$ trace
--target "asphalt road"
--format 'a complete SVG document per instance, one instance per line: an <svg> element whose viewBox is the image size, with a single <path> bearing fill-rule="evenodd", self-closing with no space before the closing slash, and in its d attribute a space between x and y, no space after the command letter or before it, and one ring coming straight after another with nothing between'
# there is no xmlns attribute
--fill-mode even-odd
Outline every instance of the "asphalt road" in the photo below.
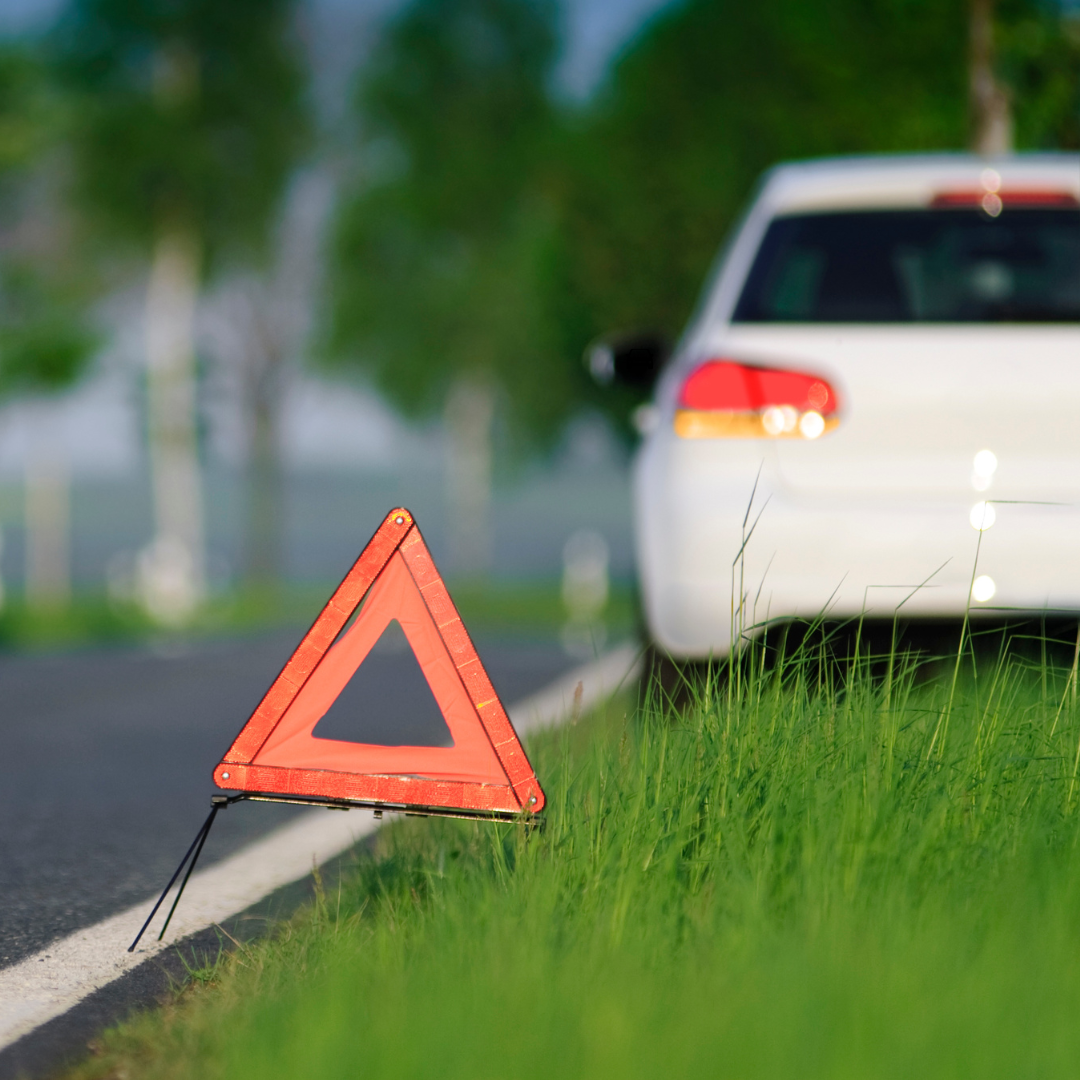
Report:
<svg viewBox="0 0 1080 1080"><path fill-rule="evenodd" d="M206 815L214 788L210 773L302 635L294 632L252 639L208 642L178 650L119 649L30 657L0 655L0 967L8 966L58 938L159 892ZM479 641L477 647L499 694L507 705L540 689L573 664L555 645ZM388 642L379 644L364 665L364 697L377 717L381 702L411 701L422 711L426 689L413 656ZM241 804L220 815L199 865L209 865L286 820L294 809L266 804ZM331 734L347 738L344 727Z"/></svg>

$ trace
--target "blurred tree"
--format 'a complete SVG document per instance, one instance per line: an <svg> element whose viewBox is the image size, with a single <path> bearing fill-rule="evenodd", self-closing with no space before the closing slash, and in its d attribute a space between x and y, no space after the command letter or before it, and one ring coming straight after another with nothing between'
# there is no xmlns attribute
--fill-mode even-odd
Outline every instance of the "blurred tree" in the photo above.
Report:
<svg viewBox="0 0 1080 1080"><path fill-rule="evenodd" d="M95 340L85 321L79 299L66 284L52 279L36 265L32 256L20 254L8 257L0 268L0 396L61 390L71 385L84 369Z"/></svg>
<svg viewBox="0 0 1080 1080"><path fill-rule="evenodd" d="M548 299L566 354L575 356L594 335L615 329L655 328L673 335L684 325L717 248L763 170L780 160L831 154L961 149L969 142L969 48L990 43L973 41L987 0L860 0L813 4L790 0L755 5L726 0L690 0L660 13L631 43L567 145L561 188L558 255L552 260ZM1077 146L1080 38L1055 6L1039 0L997 0L997 61L1015 113L1018 146Z"/></svg>
<svg viewBox="0 0 1080 1080"><path fill-rule="evenodd" d="M691 0L661 14L647 26L618 63L570 150L560 231L563 243L554 301L568 350L577 352L596 333L617 328L654 327L673 335L682 327L718 245L762 172L779 160L827 154L949 148L965 143L967 14L959 0L843 0L820 6L793 0L753 6L728 0Z"/></svg>
<svg viewBox="0 0 1080 1080"><path fill-rule="evenodd" d="M448 482L457 570L482 571L487 560L492 430L496 401L505 402L512 432L525 437L554 430L573 403L577 366L560 362L536 285L550 252L552 219L546 182L556 116L547 92L557 45L554 5L548 0L414 0L389 26L368 67L357 98L363 137L362 163L353 194L340 214L333 270L333 357L365 367L393 403L413 416L443 406L449 438Z"/></svg>
<svg viewBox="0 0 1080 1080"><path fill-rule="evenodd" d="M78 101L72 139L77 201L106 236L145 251L151 259L146 305L149 441L155 503L156 539L139 559L144 596L151 611L164 620L182 620L200 600L205 589L204 538L196 430L193 318L203 270L235 251L258 252L265 243L268 225L306 130L300 63L291 36L292 0L73 0L54 36L56 64Z"/></svg>
<svg viewBox="0 0 1080 1080"><path fill-rule="evenodd" d="M7 177L11 170L20 170L37 158L49 145L50 133L55 134L55 109L50 97L42 68L24 47L8 44L0 49L0 177Z"/></svg>
<svg viewBox="0 0 1080 1080"><path fill-rule="evenodd" d="M1012 151L1014 140L1014 124L1009 93L998 77L995 60L994 0L970 0L970 54L969 85L971 120L971 147L974 152L987 156L1000 156Z"/></svg>
<svg viewBox="0 0 1080 1080"><path fill-rule="evenodd" d="M55 272L50 274L45 250L28 243L5 221L0 268L0 395L61 389L69 385L81 372L92 340L83 322L77 298ZM39 176L42 159L55 148L60 134L60 109L48 85L45 69L24 49L13 45L0 51L0 199L6 219L19 214L22 193L32 177Z"/></svg>
<svg viewBox="0 0 1080 1080"><path fill-rule="evenodd" d="M200 322L205 341L218 358L217 374L226 378L239 393L247 423L249 483L244 568L248 588L265 595L279 584L281 571L282 507L283 481L279 451L285 391L296 362L308 341L322 275L326 224L333 197L333 176L320 162L299 170L290 182L273 234L271 263L256 273L234 273L223 279L208 300Z"/></svg>
<svg viewBox="0 0 1080 1080"><path fill-rule="evenodd" d="M46 197L41 205L40 191L49 191L48 175L62 127L62 110L41 63L23 47L9 45L0 51L0 215L3 225L0 247L0 399L14 397L35 398L67 388L83 373L96 342L85 317L85 298L71 279L64 257L62 216ZM53 606L66 602L70 589L68 464L60 449L41 436L26 450L25 503L26 593L31 604ZM32 188L38 197L27 197Z"/></svg>
<svg viewBox="0 0 1080 1080"><path fill-rule="evenodd" d="M1007 94L1016 129L1016 143L1022 149L1080 149L1080 8L1063 0L996 0L994 25L996 72Z"/></svg>

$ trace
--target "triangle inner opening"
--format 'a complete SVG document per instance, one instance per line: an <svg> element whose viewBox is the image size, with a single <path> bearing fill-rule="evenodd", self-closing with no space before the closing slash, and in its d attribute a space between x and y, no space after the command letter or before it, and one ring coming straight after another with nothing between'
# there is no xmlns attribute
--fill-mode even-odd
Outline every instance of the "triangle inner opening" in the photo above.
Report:
<svg viewBox="0 0 1080 1080"><path fill-rule="evenodd" d="M398 620L392 619L368 655L310 734L314 738L386 746L453 747L454 740L421 668Z"/></svg>

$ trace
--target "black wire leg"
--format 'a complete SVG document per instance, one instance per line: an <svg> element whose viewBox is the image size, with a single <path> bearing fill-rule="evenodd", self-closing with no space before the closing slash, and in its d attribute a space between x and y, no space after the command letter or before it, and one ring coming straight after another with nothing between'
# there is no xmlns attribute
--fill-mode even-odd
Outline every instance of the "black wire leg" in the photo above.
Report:
<svg viewBox="0 0 1080 1080"><path fill-rule="evenodd" d="M201 846L217 813L218 806L214 805L208 817L200 829L181 862L172 876L132 944L127 951L133 952L168 893L184 868L195 849Z"/></svg>
<svg viewBox="0 0 1080 1080"><path fill-rule="evenodd" d="M211 828L219 806L215 804L204 826L204 830L188 866L187 870L157 940L162 940L200 855Z"/></svg>

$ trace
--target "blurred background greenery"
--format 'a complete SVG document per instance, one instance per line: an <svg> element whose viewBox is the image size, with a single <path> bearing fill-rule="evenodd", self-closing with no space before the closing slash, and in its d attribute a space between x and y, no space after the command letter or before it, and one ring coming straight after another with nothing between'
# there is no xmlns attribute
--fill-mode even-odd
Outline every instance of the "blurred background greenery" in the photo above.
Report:
<svg viewBox="0 0 1080 1080"><path fill-rule="evenodd" d="M248 624L310 614L314 595L342 573L389 506L408 502L428 534L437 557L484 612L531 611L546 633L557 621L568 552L589 550L610 602L605 631L626 632L633 620L627 464L635 396L592 386L580 360L587 344L605 331L679 332L721 243L763 170L783 158L872 152L1080 148L1080 8L1070 0L776 0L753 6L726 0L369 0L9 0L0 55L0 640L10 644Z"/></svg>

